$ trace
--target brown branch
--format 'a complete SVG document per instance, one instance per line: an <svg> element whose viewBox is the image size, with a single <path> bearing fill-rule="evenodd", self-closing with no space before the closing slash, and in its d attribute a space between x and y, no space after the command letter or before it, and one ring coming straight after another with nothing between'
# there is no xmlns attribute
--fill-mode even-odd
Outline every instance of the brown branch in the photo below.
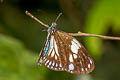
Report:
<svg viewBox="0 0 120 80"><path fill-rule="evenodd" d="M78 36L91 37L96 37L104 39L115 40L120 40L120 37L116 37L106 36L94 34L85 33L79 32L77 33L69 33L69 35L74 36Z"/></svg>
<svg viewBox="0 0 120 80"><path fill-rule="evenodd" d="M25 12L26 14L36 21L40 24L46 27L47 28L50 26L46 24L41 21L32 15L30 12L26 11Z"/></svg>
<svg viewBox="0 0 120 80"><path fill-rule="evenodd" d="M120 37L116 37L106 36L94 34L85 33L79 32L77 33L69 33L69 35L74 36L79 36L92 37L96 37L104 39L115 40L120 40ZM36 21L42 25L47 28L50 26L46 24L41 21L32 15L30 12L26 11L25 13Z"/></svg>

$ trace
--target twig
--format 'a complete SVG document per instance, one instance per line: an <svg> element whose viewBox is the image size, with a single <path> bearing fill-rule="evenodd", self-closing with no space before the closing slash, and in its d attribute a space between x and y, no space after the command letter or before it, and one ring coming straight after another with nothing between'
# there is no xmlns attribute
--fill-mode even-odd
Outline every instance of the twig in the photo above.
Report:
<svg viewBox="0 0 120 80"><path fill-rule="evenodd" d="M39 23L47 28L50 26L46 24L41 21L32 15L30 12L26 11L25 12L26 14Z"/></svg>
<svg viewBox="0 0 120 80"><path fill-rule="evenodd" d="M96 37L104 39L115 40L120 40L120 37L116 37L106 36L94 34L84 33L80 32L78 33L69 33L69 35L74 36L78 36L91 37Z"/></svg>
<svg viewBox="0 0 120 80"><path fill-rule="evenodd" d="M77 33L68 33L69 35L74 36L79 36L92 37L96 37L104 39L115 40L120 40L120 37L116 37L106 36L94 34L85 33L79 32ZM39 23L47 28L50 26L46 24L41 21L32 15L30 12L26 11L25 13Z"/></svg>

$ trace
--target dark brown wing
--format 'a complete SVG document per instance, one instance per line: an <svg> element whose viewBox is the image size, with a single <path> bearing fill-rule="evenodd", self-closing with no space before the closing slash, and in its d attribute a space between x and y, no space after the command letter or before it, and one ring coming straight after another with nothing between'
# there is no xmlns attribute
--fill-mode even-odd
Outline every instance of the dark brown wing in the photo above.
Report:
<svg viewBox="0 0 120 80"><path fill-rule="evenodd" d="M57 31L55 35L56 43L60 45L56 45L58 46L59 54L61 54L60 59L61 57L61 62L64 62L64 70L72 73L88 73L93 71L94 67L94 61L93 61L91 56L89 55L87 51L82 44L77 41L76 39L65 32L61 31Z"/></svg>

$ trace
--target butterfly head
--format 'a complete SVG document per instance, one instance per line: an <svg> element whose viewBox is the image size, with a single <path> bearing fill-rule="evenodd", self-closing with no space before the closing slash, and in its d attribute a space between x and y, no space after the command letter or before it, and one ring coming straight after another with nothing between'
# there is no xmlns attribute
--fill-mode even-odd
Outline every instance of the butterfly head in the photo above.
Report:
<svg viewBox="0 0 120 80"><path fill-rule="evenodd" d="M56 24L57 26L56 22L53 22L49 28L48 28L47 32L51 34L54 34L56 31Z"/></svg>
<svg viewBox="0 0 120 80"><path fill-rule="evenodd" d="M56 31L56 24L57 26L56 22L62 14L63 13L59 13L59 14L55 20L48 29L47 32L51 34L54 34Z"/></svg>

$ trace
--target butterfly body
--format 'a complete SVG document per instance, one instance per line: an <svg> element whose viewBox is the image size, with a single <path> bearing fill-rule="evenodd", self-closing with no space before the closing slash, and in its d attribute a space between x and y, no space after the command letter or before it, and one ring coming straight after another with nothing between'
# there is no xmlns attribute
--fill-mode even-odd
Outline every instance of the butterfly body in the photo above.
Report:
<svg viewBox="0 0 120 80"><path fill-rule="evenodd" d="M88 53L87 51L81 43L80 43L73 37L67 33L62 31L56 30L56 24L54 21L51 26L51 27L48 28L47 33L48 31L47 39L42 50L41 49L40 56L38 62L38 64L40 67L43 62L47 68L48 67L50 69L57 71L66 71L72 73L76 73L80 74L78 73L86 74L93 71L94 67L94 63L91 57Z"/></svg>

